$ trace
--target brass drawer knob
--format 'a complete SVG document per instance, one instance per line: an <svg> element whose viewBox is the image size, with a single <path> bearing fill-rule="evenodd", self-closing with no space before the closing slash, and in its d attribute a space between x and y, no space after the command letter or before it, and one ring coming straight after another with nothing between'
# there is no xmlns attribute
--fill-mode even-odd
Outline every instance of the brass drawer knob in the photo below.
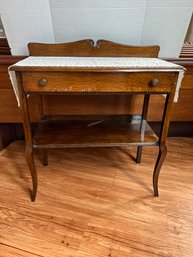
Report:
<svg viewBox="0 0 193 257"><path fill-rule="evenodd" d="M47 84L47 79L43 78L39 80L39 86L41 87L45 87Z"/></svg>
<svg viewBox="0 0 193 257"><path fill-rule="evenodd" d="M157 78L153 79L152 79L149 84L149 87L156 87L159 83L159 79Z"/></svg>

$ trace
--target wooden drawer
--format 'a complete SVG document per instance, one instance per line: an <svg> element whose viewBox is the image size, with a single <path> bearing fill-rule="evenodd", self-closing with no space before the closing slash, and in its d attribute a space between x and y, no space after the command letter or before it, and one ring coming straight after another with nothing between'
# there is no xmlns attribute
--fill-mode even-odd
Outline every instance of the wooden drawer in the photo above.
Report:
<svg viewBox="0 0 193 257"><path fill-rule="evenodd" d="M175 72L161 73L163 72L135 72L137 73L120 72L118 75L117 72L89 72L91 73L85 72L22 72L22 78L25 92L129 92L141 92L145 91L152 92L166 92L170 91L172 86L175 85L177 77ZM159 81L157 85L153 86L152 82L155 78ZM40 84L43 79L46 84L41 86Z"/></svg>

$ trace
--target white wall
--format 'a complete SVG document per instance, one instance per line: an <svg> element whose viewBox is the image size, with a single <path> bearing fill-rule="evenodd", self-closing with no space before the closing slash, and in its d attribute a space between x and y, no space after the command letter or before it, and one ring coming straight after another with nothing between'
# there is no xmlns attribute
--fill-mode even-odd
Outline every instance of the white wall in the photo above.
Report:
<svg viewBox="0 0 193 257"><path fill-rule="evenodd" d="M63 42L76 40L80 39L91 38L95 40L98 39L108 39L125 43L136 44L140 45L146 6L146 0L99 0L95 1L91 0L75 0L71 1L59 0L50 0L50 6L54 31L54 34L56 42Z"/></svg>
<svg viewBox="0 0 193 257"><path fill-rule="evenodd" d="M96 0L98 1L90 0L0 0L0 12L11 48L13 54L27 54L27 43L31 41L44 42L65 42L89 38L96 39L107 39L128 44L158 44L161 48L160 57L178 57L182 44L186 34L193 9L193 0Z"/></svg>
<svg viewBox="0 0 193 257"><path fill-rule="evenodd" d="M109 0L100 0L96 1L90 0L49 0L54 31L55 41L58 42L64 42L87 38L98 39L102 38L128 44L140 44L144 45L151 44L157 44L161 46L160 57L178 57L186 34L193 9L193 0Z"/></svg>
<svg viewBox="0 0 193 257"><path fill-rule="evenodd" d="M184 41L193 10L193 0L147 0L147 5L145 17L141 43L144 44L156 44L160 45L160 57L178 57L180 53L182 45Z"/></svg>
<svg viewBox="0 0 193 257"><path fill-rule="evenodd" d="M51 17L50 13L49 0L0 0L0 11L1 17L4 27L11 51L13 55L24 55L28 54L27 45L28 42L38 41L39 42L54 42L54 38Z"/></svg>

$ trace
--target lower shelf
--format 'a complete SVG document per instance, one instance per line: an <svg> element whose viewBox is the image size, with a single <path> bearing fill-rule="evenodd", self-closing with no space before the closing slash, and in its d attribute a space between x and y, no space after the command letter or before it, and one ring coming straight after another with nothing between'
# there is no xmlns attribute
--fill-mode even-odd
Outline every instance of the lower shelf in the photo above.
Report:
<svg viewBox="0 0 193 257"><path fill-rule="evenodd" d="M134 116L126 116L114 119L105 119L105 117L88 116L84 116L84 119L80 119L80 115L77 119L73 118L72 120L66 119L54 118L42 120L39 124L37 130L33 139L33 147L38 148L53 148L76 147L105 147L130 145L137 146L151 146L158 145L158 138L152 130L146 121L143 122L143 133L139 131L141 131L141 120L138 115L137 118Z"/></svg>

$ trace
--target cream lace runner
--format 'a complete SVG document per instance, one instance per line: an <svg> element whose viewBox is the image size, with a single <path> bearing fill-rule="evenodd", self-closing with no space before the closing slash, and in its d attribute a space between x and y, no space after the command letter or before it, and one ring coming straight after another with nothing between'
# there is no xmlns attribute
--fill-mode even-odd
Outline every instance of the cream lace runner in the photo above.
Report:
<svg viewBox="0 0 193 257"><path fill-rule="evenodd" d="M117 68L117 69L121 68L125 68L129 72L139 72L143 71L144 72L153 71L166 72L175 71L179 72L178 80L176 88L175 98L174 101L176 102L178 101L179 91L181 83L185 69L181 66L160 59L154 58L145 58L115 57L113 58L109 57L29 57L9 67L9 74L18 103L20 106L19 100L19 96L18 92L17 83L14 71L10 70L11 67L14 67L14 65L24 67L65 67L96 68Z"/></svg>

